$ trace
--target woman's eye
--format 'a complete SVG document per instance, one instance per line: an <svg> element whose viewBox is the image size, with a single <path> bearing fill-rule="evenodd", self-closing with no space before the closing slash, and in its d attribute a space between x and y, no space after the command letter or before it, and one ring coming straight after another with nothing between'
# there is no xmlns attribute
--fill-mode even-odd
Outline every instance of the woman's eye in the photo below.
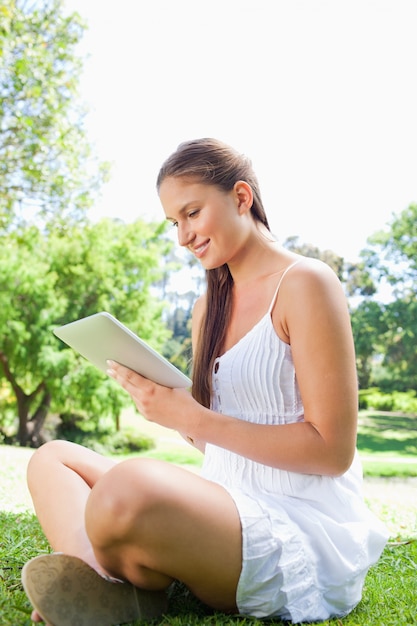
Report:
<svg viewBox="0 0 417 626"><path fill-rule="evenodd" d="M178 228L178 222L174 221L172 221L171 224L172 226Z"/></svg>
<svg viewBox="0 0 417 626"><path fill-rule="evenodd" d="M196 217L198 215L199 211L199 209L195 209L197 210L194 210L188 213L188 217L191 218Z"/></svg>

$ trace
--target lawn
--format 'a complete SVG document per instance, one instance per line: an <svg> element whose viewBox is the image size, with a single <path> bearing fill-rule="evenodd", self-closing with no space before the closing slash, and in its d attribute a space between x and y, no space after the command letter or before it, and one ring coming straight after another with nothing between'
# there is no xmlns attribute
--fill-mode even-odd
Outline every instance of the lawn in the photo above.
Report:
<svg viewBox="0 0 417 626"><path fill-rule="evenodd" d="M379 413L361 413L358 442L365 469L365 493L369 506L388 524L392 537L378 564L371 569L366 581L362 601L348 617L324 622L324 626L387 626L416 624L417 606L416 582L417 578L417 543L416 539L417 491L417 478L403 478L416 475L417 444L416 419ZM0 602L0 625L5 626L29 626L31 609L20 584L20 570L28 559L40 553L49 551L48 545L35 517L32 512L24 478L26 466L31 450L0 446ZM155 626L263 626L261 621L214 613L191 596L180 584L172 592L169 615L155 622ZM197 470L201 460L200 455L186 445L173 433L146 423L132 413L125 417L126 423L132 422L154 435L158 443L152 455L186 465ZM278 620L268 622L271 626L283 624ZM381 479L380 475L390 477Z"/></svg>
<svg viewBox="0 0 417 626"><path fill-rule="evenodd" d="M389 413L379 413L367 411L362 411L359 417L358 440L358 448L362 457L365 476L398 476L417 476L417 416L397 415Z"/></svg>

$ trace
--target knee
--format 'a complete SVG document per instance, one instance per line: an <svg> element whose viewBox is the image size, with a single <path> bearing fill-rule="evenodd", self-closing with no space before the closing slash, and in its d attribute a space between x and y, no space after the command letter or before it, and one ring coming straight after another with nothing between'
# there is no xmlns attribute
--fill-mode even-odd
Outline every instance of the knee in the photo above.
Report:
<svg viewBox="0 0 417 626"><path fill-rule="evenodd" d="M87 533L95 551L104 551L112 548L116 545L128 544L133 542L137 543L149 524L149 519L164 497L165 492L158 469L158 463L148 459L133 459L118 464L104 475L94 486L87 500L85 520Z"/></svg>
<svg viewBox="0 0 417 626"><path fill-rule="evenodd" d="M58 440L53 440L43 445L34 452L29 461L27 468L27 481L30 491L34 487L39 484L40 477L47 471L54 472L54 463L60 463L68 451L68 448L76 444L71 444L70 442Z"/></svg>

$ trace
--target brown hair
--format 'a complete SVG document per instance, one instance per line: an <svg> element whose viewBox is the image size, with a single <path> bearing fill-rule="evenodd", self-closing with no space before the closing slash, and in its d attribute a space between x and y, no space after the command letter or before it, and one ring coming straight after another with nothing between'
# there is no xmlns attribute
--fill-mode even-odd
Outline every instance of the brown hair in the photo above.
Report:
<svg viewBox="0 0 417 626"><path fill-rule="evenodd" d="M242 180L251 186L253 194L253 203L251 210L254 220L261 223L269 230L269 226L261 198L258 182L250 160L227 145L217 140L208 138L188 141L180 144L176 151L163 163L157 178L157 192L166 177L182 177L205 184L216 186L226 192L231 191L237 181ZM192 393L194 398L206 407L210 407L212 372L215 360L221 353L231 313L233 279L226 264L220 267L206 271L207 290L206 297L206 309L193 359L193 384Z"/></svg>

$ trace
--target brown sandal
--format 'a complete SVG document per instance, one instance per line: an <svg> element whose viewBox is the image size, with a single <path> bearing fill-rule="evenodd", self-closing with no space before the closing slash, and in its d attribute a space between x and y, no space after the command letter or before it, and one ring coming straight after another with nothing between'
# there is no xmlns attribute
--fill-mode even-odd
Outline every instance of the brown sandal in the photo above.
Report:
<svg viewBox="0 0 417 626"><path fill-rule="evenodd" d="M110 626L133 621L137 619L151 619L162 615L167 610L167 594L163 591L148 591L139 589L129 583L117 582L112 579L106 579L79 558L59 553L40 555L27 562L22 569L22 582L26 593L33 606L46 622L52 626Z"/></svg>

